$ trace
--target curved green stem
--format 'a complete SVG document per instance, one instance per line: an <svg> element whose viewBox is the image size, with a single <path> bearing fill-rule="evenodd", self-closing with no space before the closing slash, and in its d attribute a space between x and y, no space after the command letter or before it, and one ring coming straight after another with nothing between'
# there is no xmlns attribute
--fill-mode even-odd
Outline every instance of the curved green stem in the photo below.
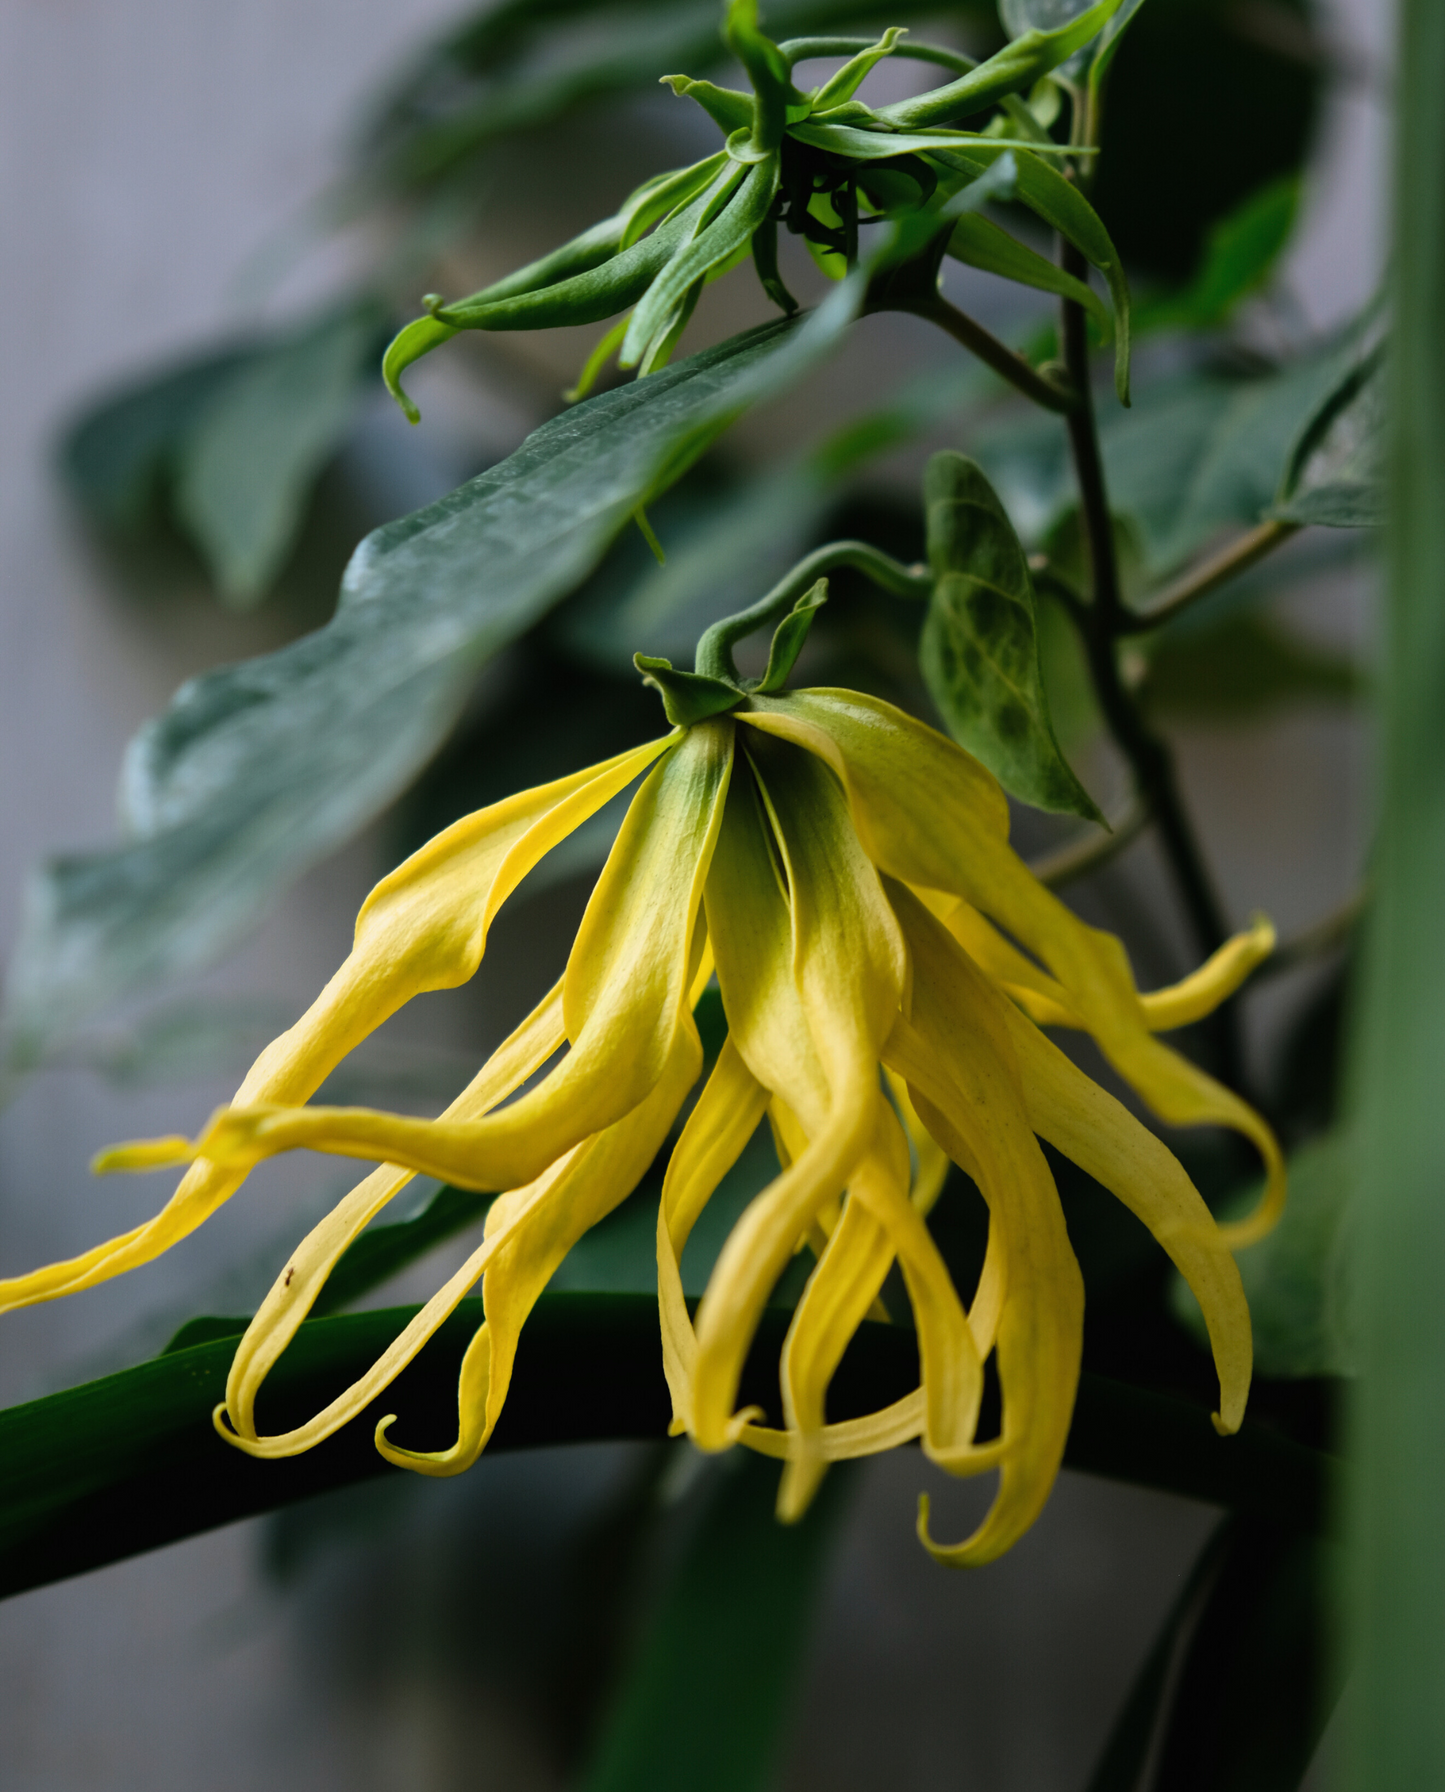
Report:
<svg viewBox="0 0 1445 1792"><path fill-rule="evenodd" d="M738 642L762 628L779 623L822 574L839 567L852 567L894 596L926 599L932 589L932 578L926 569L908 567L867 543L853 539L827 544L800 561L762 600L747 609L712 625L699 639L695 661L695 673L736 685L740 681L731 651Z"/></svg>

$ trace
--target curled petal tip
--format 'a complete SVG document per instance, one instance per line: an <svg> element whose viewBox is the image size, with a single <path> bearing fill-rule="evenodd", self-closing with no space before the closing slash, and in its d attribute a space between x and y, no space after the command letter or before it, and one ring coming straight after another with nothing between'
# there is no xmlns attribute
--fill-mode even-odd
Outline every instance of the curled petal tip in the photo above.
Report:
<svg viewBox="0 0 1445 1792"><path fill-rule="evenodd" d="M92 1172L99 1175L119 1171L136 1172L190 1162L197 1154L197 1146L182 1135L169 1135L158 1139L125 1142L103 1149L92 1158L90 1166Z"/></svg>

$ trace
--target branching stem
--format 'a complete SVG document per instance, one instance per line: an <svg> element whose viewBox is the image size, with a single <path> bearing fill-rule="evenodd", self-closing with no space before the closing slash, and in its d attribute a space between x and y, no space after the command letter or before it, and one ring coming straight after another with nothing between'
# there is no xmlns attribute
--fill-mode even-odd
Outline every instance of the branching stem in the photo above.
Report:
<svg viewBox="0 0 1445 1792"><path fill-rule="evenodd" d="M1067 413L1077 407L1078 395L1062 382L1055 383L1033 368L1027 361L967 314L939 295L900 307L936 325L1026 397L1054 413Z"/></svg>
<svg viewBox="0 0 1445 1792"><path fill-rule="evenodd" d="M1258 562L1298 533L1300 525L1290 522L1266 521L1236 538L1215 554L1167 587L1142 611L1127 611L1119 632L1123 634L1143 633L1168 623L1199 600Z"/></svg>
<svg viewBox="0 0 1445 1792"><path fill-rule="evenodd" d="M1121 635L1129 632L1130 616L1122 600L1114 535L1090 385L1086 317L1081 305L1062 301L1061 332L1064 361L1078 400L1066 414L1092 585L1091 600L1080 619L1094 690L1110 733L1131 767L1139 799L1151 813L1201 956L1207 956L1223 944L1229 930L1183 802L1170 749L1149 727L1120 675L1116 646ZM1213 1019L1210 1029L1219 1075L1237 1088L1242 1062L1236 1017L1228 1004ZM1078 278L1088 278L1084 257L1070 244L1064 243L1061 258L1064 270Z"/></svg>

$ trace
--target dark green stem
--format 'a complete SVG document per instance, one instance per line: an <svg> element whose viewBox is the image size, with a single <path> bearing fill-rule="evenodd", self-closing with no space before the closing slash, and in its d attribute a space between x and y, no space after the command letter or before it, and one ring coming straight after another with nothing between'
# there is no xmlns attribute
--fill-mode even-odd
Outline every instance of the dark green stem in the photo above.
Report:
<svg viewBox="0 0 1445 1792"><path fill-rule="evenodd" d="M863 541L840 541L822 546L797 564L768 594L751 607L711 626L699 639L694 670L700 675L738 684L738 675L731 651L737 643L758 630L781 621L822 574L841 567L852 567L893 595L926 600L933 584L928 570L908 567Z"/></svg>
<svg viewBox="0 0 1445 1792"><path fill-rule="evenodd" d="M1081 622L1095 693L1111 734L1132 769L1139 798L1151 812L1201 955L1208 956L1229 936L1224 916L1182 800L1171 753L1166 743L1152 732L1120 676L1117 647L1120 636L1129 632L1133 619L1122 600L1114 535L1090 385L1086 316L1081 306L1067 299L1062 303L1061 330L1064 360L1078 398L1066 418L1079 493L1081 515L1093 590ZM1218 1072L1230 1085L1238 1087L1242 1062L1236 1017L1228 1004L1209 1023ZM1083 256L1067 242L1060 257L1065 271L1083 280L1088 276Z"/></svg>
<svg viewBox="0 0 1445 1792"><path fill-rule="evenodd" d="M1031 401L1056 413L1068 413L1077 407L1077 392L1062 384L1052 382L975 320L938 295L899 307L938 326Z"/></svg>

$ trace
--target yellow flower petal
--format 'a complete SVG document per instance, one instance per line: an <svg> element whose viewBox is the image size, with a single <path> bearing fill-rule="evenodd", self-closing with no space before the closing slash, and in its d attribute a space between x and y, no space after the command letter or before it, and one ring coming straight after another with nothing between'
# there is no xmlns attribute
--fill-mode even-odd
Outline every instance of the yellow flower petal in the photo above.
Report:
<svg viewBox="0 0 1445 1792"><path fill-rule="evenodd" d="M694 1225L719 1183L735 1163L763 1117L768 1093L750 1072L729 1036L671 1154L660 1199L657 1228L658 1285L664 1368L673 1402L673 1434L691 1428L692 1384L696 1355L696 1339L681 1283L680 1260Z"/></svg>
<svg viewBox="0 0 1445 1792"><path fill-rule="evenodd" d="M461 1473L475 1462L493 1432L507 1396L521 1330L538 1297L574 1243L632 1192L661 1147L683 1099L699 1075L703 1052L690 1014L679 1029L669 1063L651 1094L624 1118L579 1146L559 1173L548 1172L546 1198L534 1201L518 1190L518 1217L502 1219L506 1237L489 1261L483 1283L485 1322L468 1349L459 1381L459 1429L456 1443L442 1452L416 1452L391 1444L385 1435L394 1418L383 1418L376 1430L377 1448L393 1464L438 1477Z"/></svg>
<svg viewBox="0 0 1445 1792"><path fill-rule="evenodd" d="M304 1102L351 1049L415 994L464 982L480 963L489 923L503 900L551 847L614 796L679 739L674 734L562 780L515 796L465 818L436 837L375 886L359 913L352 952L302 1019L265 1049L237 1092L235 1106ZM196 1228L232 1196L253 1160L194 1163L165 1207L151 1220L76 1257L0 1283L0 1311L72 1293L151 1260ZM142 1167L135 1146L116 1165ZM180 1153L166 1152L166 1161L179 1161Z"/></svg>
<svg viewBox="0 0 1445 1792"><path fill-rule="evenodd" d="M900 1183L899 1198L904 1200L908 1171L907 1152L886 1154L876 1147L862 1160L850 1183L848 1197L793 1314L781 1354L780 1371L784 1424L793 1444L779 1489L778 1516L785 1521L795 1520L806 1510L827 1466L821 1448L828 1385L849 1343L873 1306L895 1255L877 1208L888 1205L886 1190L867 1200L863 1191L869 1183Z"/></svg>
<svg viewBox="0 0 1445 1792"><path fill-rule="evenodd" d="M385 1163L357 1185L303 1241L267 1295L240 1341L228 1375L225 1406L231 1428L240 1436L255 1437L254 1405L261 1386L313 1305L340 1256L371 1221L413 1178L413 1172ZM491 1057L469 1086L448 1106L442 1120L479 1117L508 1096L553 1054L563 1041L561 981Z"/></svg>
<svg viewBox="0 0 1445 1792"><path fill-rule="evenodd" d="M1256 916L1249 929L1228 939L1203 965L1174 985L1140 995L1146 1021L1152 1031L1168 1031L1202 1019L1239 988L1254 969L1273 952L1277 937L1272 923L1265 916Z"/></svg>
<svg viewBox="0 0 1445 1792"><path fill-rule="evenodd" d="M731 1413L742 1365L767 1297L815 1213L844 1187L873 1138L878 1045L896 1010L906 975L905 955L892 913L849 825L842 795L823 769L807 756L774 750L749 781L739 775L731 791L705 900L724 1005L740 1055L759 1082L782 1097L809 1133L809 1146L744 1212L719 1257L697 1315L698 1356L694 1380L694 1436L704 1449L719 1449L736 1440L742 1421Z"/></svg>
<svg viewBox="0 0 1445 1792"><path fill-rule="evenodd" d="M1009 1028L1019 1063L1030 1121L1034 1130L1114 1194L1147 1226L1193 1290L1205 1317L1222 1389L1217 1428L1233 1433L1242 1421L1252 1370L1251 1324L1239 1271L1208 1208L1174 1154L1115 1099L1099 1087L1021 1015L1009 1015Z"/></svg>
<svg viewBox="0 0 1445 1792"><path fill-rule="evenodd" d="M898 885L889 890L916 965L912 1022L900 1017L885 1047L885 1061L906 1078L920 1117L943 1146L974 1175L1002 1234L1008 1284L998 1334L999 1373L1004 1395L1000 1487L991 1510L973 1537L954 1547L938 1546L928 1535L926 1501L920 1505L920 1537L937 1559L956 1566L981 1564L1002 1554L1037 1517L1055 1480L1069 1429L1082 1349L1083 1288L1050 1172L1028 1122L1008 1030L1008 1004L925 908Z"/></svg>
<svg viewBox="0 0 1445 1792"><path fill-rule="evenodd" d="M697 924L701 894L719 825L732 759L731 725L725 721L697 725L649 776L635 798L587 908L564 982L563 1007L572 1049L540 1084L506 1107L477 1121L436 1122L361 1109L233 1107L215 1118L196 1150L215 1161L247 1163L298 1147L398 1164L473 1189L526 1186L571 1146L609 1126L646 1099L663 1074L682 1023L692 1024L686 1003L704 943Z"/></svg>
<svg viewBox="0 0 1445 1792"><path fill-rule="evenodd" d="M1214 1124L1240 1132L1258 1148L1266 1168L1266 1192L1255 1214L1225 1233L1234 1249L1264 1234L1279 1216L1285 1196L1285 1167L1276 1140L1261 1116L1231 1092L1151 1036L1123 946L1114 936L1087 926L1037 880L1006 843L1007 807L988 773L953 743L886 704L841 691L803 691L784 698L756 698L739 719L805 746L833 768L846 789L860 838L877 867L901 882L959 895L1006 930L1045 965L1110 1062L1166 1123L1178 1126ZM1003 809L989 803L990 785Z"/></svg>

